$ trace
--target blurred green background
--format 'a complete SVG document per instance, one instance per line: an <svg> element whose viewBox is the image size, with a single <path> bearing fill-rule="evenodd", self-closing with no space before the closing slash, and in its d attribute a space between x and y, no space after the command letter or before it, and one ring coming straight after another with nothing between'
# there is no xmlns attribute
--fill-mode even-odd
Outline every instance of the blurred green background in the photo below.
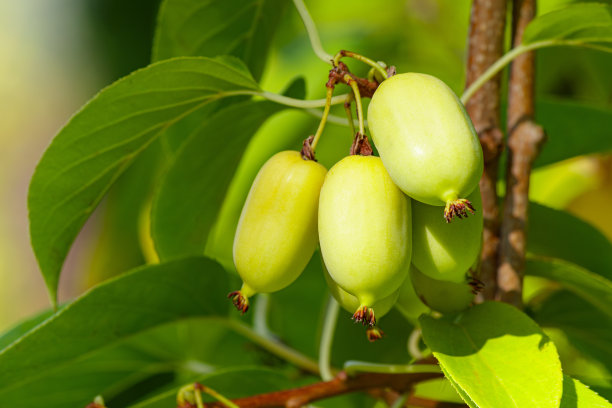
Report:
<svg viewBox="0 0 612 408"><path fill-rule="evenodd" d="M28 184L37 161L55 133L75 111L101 88L133 70L148 64L159 2L155 0L0 0L0 99L2 103L0 126L0 313L0 331L26 316L49 306L47 295L29 244L26 200ZM338 2L312 0L306 2L319 28L324 46L328 52L350 49L397 66L398 70L426 72L440 77L459 93L463 89L466 37L468 31L470 0L395 0ZM97 281L144 262L138 242L137 229L142 197L128 198L120 192L130 183L128 174L113 189L81 233L66 262L60 285L60 302L74 297ZM612 239L612 160L605 156L579 158L543 168L534 173L531 199L558 208L565 208L594 224ZM612 110L612 55L587 50L547 49L538 53L538 94L546 97L572 99ZM308 99L323 97L328 67L313 55L300 20L292 7L288 7L275 40L269 63L262 79L264 89L280 93L297 75L305 78ZM317 119L299 112L285 112L272 119L255 137L278 138L278 151L314 132ZM350 136L346 128L331 125L320 145L318 158L328 167L349 149ZM573 2L567 0L541 0L538 12L543 13ZM298 136L283 137L284 131ZM242 168L243 175L254 170ZM268 157L257 157L256 164Z"/></svg>

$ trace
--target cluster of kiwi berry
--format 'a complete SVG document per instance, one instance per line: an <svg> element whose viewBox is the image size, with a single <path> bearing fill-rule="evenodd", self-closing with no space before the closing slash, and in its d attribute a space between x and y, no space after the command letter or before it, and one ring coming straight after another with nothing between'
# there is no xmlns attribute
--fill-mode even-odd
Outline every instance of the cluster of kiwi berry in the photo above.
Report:
<svg viewBox="0 0 612 408"><path fill-rule="evenodd" d="M371 149L350 149L356 153L342 159L328 171L311 156L295 151L283 151L270 158L260 170L252 186L241 214L235 237L233 251L235 266L243 281L242 289L228 295L243 314L250 307L248 298L257 293L275 292L291 284L303 271L319 244L324 265L324 273L331 293L342 306L353 314L353 319L368 327L367 334L371 341L383 335L375 321L395 306L407 316L415 317L426 309L420 302L441 313L455 313L467 308L472 303L474 285L469 272L479 257L483 224L478 183L483 170L482 150L473 126L460 101L448 86L435 77L417 73L396 74L382 81L374 93L368 109L369 128L380 157L371 155ZM454 217L462 219L451 223Z"/></svg>

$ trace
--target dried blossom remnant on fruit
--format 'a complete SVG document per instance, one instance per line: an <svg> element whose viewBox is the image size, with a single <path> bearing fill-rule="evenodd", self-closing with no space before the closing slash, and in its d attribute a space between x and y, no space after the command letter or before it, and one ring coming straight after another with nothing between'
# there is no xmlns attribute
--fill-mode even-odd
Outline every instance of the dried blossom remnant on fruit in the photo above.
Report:
<svg viewBox="0 0 612 408"><path fill-rule="evenodd" d="M314 151L312 148L312 143L314 139L314 135L312 135L308 137L303 141L303 145L301 151L301 157L305 160L317 161L315 157Z"/></svg>
<svg viewBox="0 0 612 408"><path fill-rule="evenodd" d="M372 156L373 150L366 135L362 135L361 133L357 132L353 142L350 149L350 155Z"/></svg>
<svg viewBox="0 0 612 408"><path fill-rule="evenodd" d="M468 279L468 284L472 289L472 293L475 295L479 294L484 289L485 285L486 284L474 276L470 276Z"/></svg>
<svg viewBox="0 0 612 408"><path fill-rule="evenodd" d="M476 210L475 209L470 201L466 199L456 199L458 200L448 201L446 204L444 212L444 217L447 223L450 223L454 217L458 217L459 219L468 218L468 213L474 214Z"/></svg>
<svg viewBox="0 0 612 408"><path fill-rule="evenodd" d="M235 307L243 314L247 312L249 308L249 301L247 297L243 295L240 291L235 291L228 294L228 298L231 299Z"/></svg>
<svg viewBox="0 0 612 408"><path fill-rule="evenodd" d="M375 342L373 341L379 340L383 338L385 334L380 328L376 327L369 327L366 332L367 337L370 342Z"/></svg>
<svg viewBox="0 0 612 408"><path fill-rule="evenodd" d="M365 326L369 326L371 328L376 325L376 319L374 311L372 308L361 305L353 315L353 320L357 323L361 323Z"/></svg>

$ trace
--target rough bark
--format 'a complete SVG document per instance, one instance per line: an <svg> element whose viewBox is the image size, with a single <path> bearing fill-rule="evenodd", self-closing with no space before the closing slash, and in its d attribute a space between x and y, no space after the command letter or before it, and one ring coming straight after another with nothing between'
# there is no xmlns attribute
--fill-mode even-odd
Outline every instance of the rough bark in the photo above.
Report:
<svg viewBox="0 0 612 408"><path fill-rule="evenodd" d="M507 126L509 151L508 156L506 182L506 193L504 203L504 212L500 240L500 258L497 280L498 291L496 299L522 307L522 287L525 264L527 214L528 208L529 178L533 162L536 157L545 138L544 130L534 122L534 84L535 68L534 53L530 52L521 55L513 61L510 73ZM534 17L536 8L535 0L515 0L513 10L513 47L520 45L525 28Z"/></svg>
<svg viewBox="0 0 612 408"><path fill-rule="evenodd" d="M482 210L484 219L483 248L481 257L480 280L485 284L480 296L485 299L493 299L496 292L496 274L498 258L499 234L500 223L498 201L496 187L500 154L503 149L503 133L500 126L500 93L501 73L484 84L466 104L466 109L471 118L480 140L483 150L485 167L480 183L483 208L478 210ZM468 53L466 88L487 70L486 69L502 56L504 49L504 38L506 18L506 0L474 0L471 13Z"/></svg>

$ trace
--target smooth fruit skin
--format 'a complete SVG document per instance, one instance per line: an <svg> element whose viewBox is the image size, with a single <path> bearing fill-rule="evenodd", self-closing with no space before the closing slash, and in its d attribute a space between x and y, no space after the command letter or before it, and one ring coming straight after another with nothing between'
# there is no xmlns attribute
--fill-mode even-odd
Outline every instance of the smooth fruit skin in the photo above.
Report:
<svg viewBox="0 0 612 408"><path fill-rule="evenodd" d="M459 283L444 281L433 279L422 273L412 265L410 271L410 277L414 290L423 303L434 310L444 314L451 314L458 313L468 308L473 303L474 294L471 287L466 281Z"/></svg>
<svg viewBox="0 0 612 408"><path fill-rule="evenodd" d="M397 290L407 275L411 254L411 213L410 200L394 185L379 157L354 155L346 157L334 165L327 175L320 194L318 220L320 245L324 262L333 280L345 290L357 297L361 305L368 308Z"/></svg>
<svg viewBox="0 0 612 408"><path fill-rule="evenodd" d="M412 226L413 248L412 263L423 273L434 279L456 282L465 282L465 272L473 265L481 250L483 224L481 195L478 187L467 197L476 209L476 213L465 219L452 223L448 223L441 217L439 208L418 202L413 202L412 211Z"/></svg>
<svg viewBox="0 0 612 408"><path fill-rule="evenodd" d="M393 76L383 81L374 94L368 109L368 121L373 140L384 164L394 182L410 197L429 205L442 206L451 201L466 197L475 189L483 171L483 159L482 150L476 133L470 120L458 98L446 84L433 76L417 73L405 73Z"/></svg>
<svg viewBox="0 0 612 408"><path fill-rule="evenodd" d="M247 198L240 217L233 245L233 258L237 270L243 280L242 295L248 297L257 292L267 293L277 291L291 284L301 273L312 256L317 244L317 213L319 194L327 170L317 162L303 159L298 151L285 151L276 154L267 161L256 176Z"/></svg>
<svg viewBox="0 0 612 408"><path fill-rule="evenodd" d="M399 290L399 294L395 304L395 308L402 313L404 317L413 323L417 325L419 316L424 313L428 313L430 309L425 305L423 303L416 293L409 274L402 284Z"/></svg>
<svg viewBox="0 0 612 408"><path fill-rule="evenodd" d="M359 300L354 296L340 287L332 278L326 268L324 266L324 276L330 292L336 301L348 312L352 313L359 308L360 304ZM400 292L399 289L386 297L376 302L372 307L372 308L376 310L376 317L380 318L389 312L395 304Z"/></svg>

